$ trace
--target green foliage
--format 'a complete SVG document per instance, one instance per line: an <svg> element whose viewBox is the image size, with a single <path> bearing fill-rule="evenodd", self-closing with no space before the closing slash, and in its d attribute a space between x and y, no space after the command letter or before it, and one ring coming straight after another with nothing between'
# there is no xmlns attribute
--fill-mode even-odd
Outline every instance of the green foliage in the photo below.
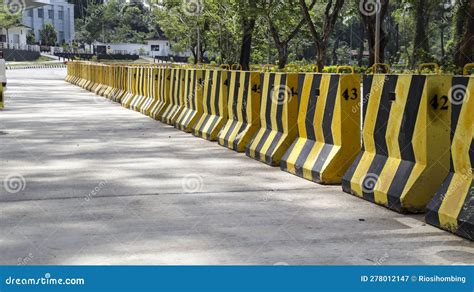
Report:
<svg viewBox="0 0 474 292"><path fill-rule="evenodd" d="M29 31L26 38L27 42L27 44L32 45L34 45L36 42L35 34L33 32Z"/></svg>
<svg viewBox="0 0 474 292"><path fill-rule="evenodd" d="M41 40L41 44L44 45L49 46L53 46L56 44L57 38L57 34L55 30L53 25L50 23L48 23L43 26L43 27L39 32Z"/></svg>
<svg viewBox="0 0 474 292"><path fill-rule="evenodd" d="M17 25L21 24L21 15L20 13L16 14L12 14L5 12L6 6L2 4L4 3L0 3L0 28L8 29Z"/></svg>
<svg viewBox="0 0 474 292"><path fill-rule="evenodd" d="M300 0L174 0L146 1L153 4L151 11L139 3L130 5L120 0L112 0L105 4L101 4L102 0L89 0L83 1L69 0L81 6L83 16L76 20L76 39L82 43L91 43L95 41L110 42L142 42L149 37L167 37L174 53L193 52L189 62L197 62L198 51L211 62L230 64L239 62L244 36L245 23L255 19L250 55L252 64L276 64L283 61L291 65L297 63L301 70L311 71L312 64L317 63L328 65L322 71L334 72L340 64L359 65L354 67L356 72L367 72L368 57L362 53L369 50L368 37L361 14L359 0L345 0L342 9L335 19L332 33L326 34L327 20L332 11L327 4L334 2L316 0L313 7L313 0L305 0L310 16L320 40L315 40L314 33L306 23L299 28L303 15ZM466 11L466 0L455 1L437 0L400 0L389 2L385 19L382 24L387 36L387 43L385 53L385 62L392 64L392 69L396 72L415 72L418 64L426 62L438 62L444 71L459 73L454 56L459 53L459 45L468 15ZM324 46L325 52L321 52L321 39L325 42ZM324 56L324 62L320 62L318 55ZM198 33L200 37L200 44L198 48ZM421 22L419 15L424 15ZM420 41L422 35L427 36Z"/></svg>
<svg viewBox="0 0 474 292"><path fill-rule="evenodd" d="M76 20L76 40L82 43L92 43L96 41L118 43L126 42L133 43L143 43L152 30L152 12L145 7L141 2L131 5L121 1L112 0L105 4L99 4L91 3L87 6L84 18Z"/></svg>

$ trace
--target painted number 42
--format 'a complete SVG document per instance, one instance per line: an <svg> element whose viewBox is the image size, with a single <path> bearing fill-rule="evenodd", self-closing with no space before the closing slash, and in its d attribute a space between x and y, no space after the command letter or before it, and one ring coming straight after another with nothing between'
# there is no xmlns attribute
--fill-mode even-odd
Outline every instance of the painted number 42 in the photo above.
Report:
<svg viewBox="0 0 474 292"><path fill-rule="evenodd" d="M434 110L448 110L448 98L449 97L445 96L438 97L438 95L436 95L431 99L430 104Z"/></svg>

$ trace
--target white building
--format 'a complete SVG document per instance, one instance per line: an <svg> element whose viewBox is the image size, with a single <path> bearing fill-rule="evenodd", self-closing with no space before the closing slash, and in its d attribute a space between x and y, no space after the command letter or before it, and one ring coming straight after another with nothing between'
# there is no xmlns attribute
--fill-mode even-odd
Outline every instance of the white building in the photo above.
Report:
<svg viewBox="0 0 474 292"><path fill-rule="evenodd" d="M75 36L74 17L74 5L69 3L65 0L49 0L49 4L39 7L25 10L23 14L23 24L31 28L35 36L36 41L40 42L41 40L39 31L43 28L46 23L51 23L55 29L57 34L57 43L60 44L64 42L71 44Z"/></svg>
<svg viewBox="0 0 474 292"><path fill-rule="evenodd" d="M7 43L9 48L22 49L26 47L27 43L26 37L28 33L31 29L29 27L22 25L14 27L12 27L8 28L8 32L6 28L0 28L0 43L2 43L5 48Z"/></svg>
<svg viewBox="0 0 474 292"><path fill-rule="evenodd" d="M156 39L154 40L148 40L147 44L125 43L104 43L98 42L94 43L95 51L99 53L116 54L131 54L143 56L153 57L167 57L171 55L178 55L184 57L188 57L192 55L191 52L187 52L180 54L173 54L170 43L167 39Z"/></svg>

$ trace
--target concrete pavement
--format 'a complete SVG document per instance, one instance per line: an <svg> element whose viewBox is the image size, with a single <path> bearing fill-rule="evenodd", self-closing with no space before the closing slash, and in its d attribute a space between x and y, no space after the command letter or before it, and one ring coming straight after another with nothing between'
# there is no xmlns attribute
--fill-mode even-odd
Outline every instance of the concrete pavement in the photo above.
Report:
<svg viewBox="0 0 474 292"><path fill-rule="evenodd" d="M208 141L187 134L64 82L65 69L8 70L9 86L6 96L6 109L0 113L0 264L318 264L474 264L474 245L470 242L425 224L422 215L412 216L401 215L342 192L340 186L321 186L270 167Z"/></svg>

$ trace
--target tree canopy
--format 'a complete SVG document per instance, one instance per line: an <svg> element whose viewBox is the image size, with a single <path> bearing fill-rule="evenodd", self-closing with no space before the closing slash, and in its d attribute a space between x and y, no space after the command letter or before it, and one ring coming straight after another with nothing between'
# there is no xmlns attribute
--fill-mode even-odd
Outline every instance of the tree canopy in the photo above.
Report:
<svg viewBox="0 0 474 292"><path fill-rule="evenodd" d="M81 4L82 17L77 20L77 41L90 43L96 40L107 42L142 42L147 38L166 36L170 41L173 51L177 53L191 51L197 63L198 54L218 63L239 63L246 69L250 63L273 63L283 67L288 63L317 63L319 67L340 64L371 66L375 61L375 12L380 12L382 25L379 62L391 63L396 68L413 69L422 62L439 62L446 70L457 71L468 62L474 62L474 0L261 0L186 0L134 1L130 4L117 0L111 0L105 4L98 0L88 0Z"/></svg>

